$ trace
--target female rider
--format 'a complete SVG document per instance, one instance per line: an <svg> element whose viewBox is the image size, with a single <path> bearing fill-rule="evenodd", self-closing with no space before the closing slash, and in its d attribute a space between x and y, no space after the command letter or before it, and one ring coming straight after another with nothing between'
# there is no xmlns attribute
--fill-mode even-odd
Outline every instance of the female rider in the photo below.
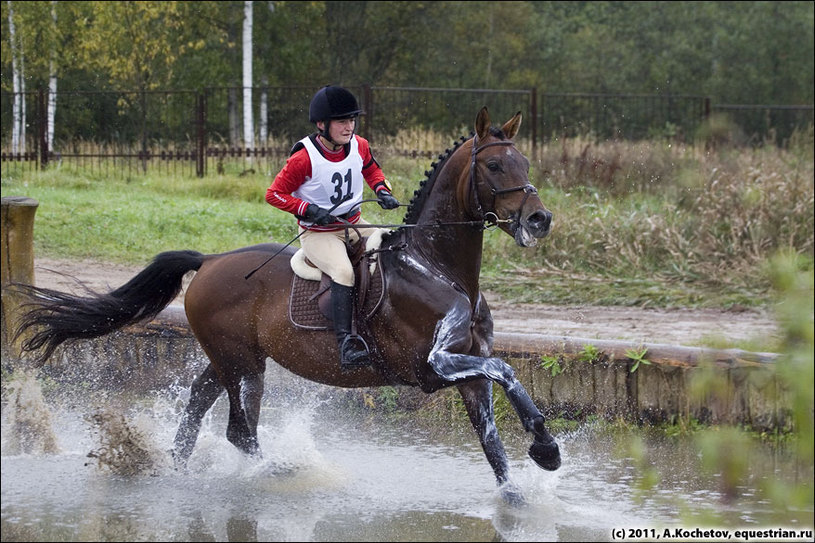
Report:
<svg viewBox="0 0 815 543"><path fill-rule="evenodd" d="M266 192L266 201L275 207L293 214L298 218L301 246L307 258L320 270L330 276L333 320L339 348L342 369L371 365L369 354L363 341L351 334L354 297L354 271L345 246L346 231L345 224L369 224L360 217L364 182L374 191L382 209L393 209L399 206L379 165L373 157L368 141L355 133L357 118L361 111L353 94L344 87L327 86L320 89L310 101L309 119L319 130L296 143L286 163ZM349 229L350 243L359 242L359 229Z"/></svg>

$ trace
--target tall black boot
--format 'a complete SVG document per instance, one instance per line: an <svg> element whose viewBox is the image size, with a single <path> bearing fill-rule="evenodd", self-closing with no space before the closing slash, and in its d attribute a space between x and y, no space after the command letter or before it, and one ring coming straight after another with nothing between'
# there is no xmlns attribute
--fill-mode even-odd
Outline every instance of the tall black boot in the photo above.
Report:
<svg viewBox="0 0 815 543"><path fill-rule="evenodd" d="M354 289L331 281L331 296L333 308L334 325L339 347L341 365L342 369L349 369L371 365L367 347L362 339L358 336L352 335L352 315L354 304Z"/></svg>

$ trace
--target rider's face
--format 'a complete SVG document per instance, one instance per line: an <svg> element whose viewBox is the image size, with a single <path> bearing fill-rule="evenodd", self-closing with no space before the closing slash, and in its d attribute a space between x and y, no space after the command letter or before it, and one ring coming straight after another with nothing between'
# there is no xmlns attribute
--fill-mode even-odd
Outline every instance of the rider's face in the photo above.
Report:
<svg viewBox="0 0 815 543"><path fill-rule="evenodd" d="M329 135L333 141L340 145L344 145L350 142L354 132L356 120L355 118L351 118L347 119L339 119L331 120L329 124Z"/></svg>

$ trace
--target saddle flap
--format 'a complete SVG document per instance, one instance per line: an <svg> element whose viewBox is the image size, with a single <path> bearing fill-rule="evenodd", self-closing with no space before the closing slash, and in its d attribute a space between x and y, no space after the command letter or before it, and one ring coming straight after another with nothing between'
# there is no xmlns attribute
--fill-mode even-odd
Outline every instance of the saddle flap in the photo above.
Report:
<svg viewBox="0 0 815 543"><path fill-rule="evenodd" d="M330 277L322 272L319 281L304 279L298 274L293 275L289 308L290 321L297 327L313 330L324 330L333 329L333 314L331 299ZM381 304L384 294L384 276L381 266L376 266L371 275L371 267L368 261L370 257L359 259L355 268L355 287L356 294L355 309L358 323L363 325L359 328L364 328L364 322L372 317Z"/></svg>

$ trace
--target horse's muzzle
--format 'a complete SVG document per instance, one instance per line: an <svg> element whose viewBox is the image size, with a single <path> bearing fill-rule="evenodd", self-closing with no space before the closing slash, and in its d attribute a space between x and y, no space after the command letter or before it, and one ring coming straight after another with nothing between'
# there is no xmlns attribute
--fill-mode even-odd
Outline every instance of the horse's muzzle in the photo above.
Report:
<svg viewBox="0 0 815 543"><path fill-rule="evenodd" d="M552 213L547 210L538 210L531 214L526 220L526 226L532 233L535 238L543 238L549 234L552 220Z"/></svg>
<svg viewBox="0 0 815 543"><path fill-rule="evenodd" d="M513 234L517 244L522 247L532 247L537 244L537 240L546 237L550 231L552 219L552 213L547 210L538 210L528 216L515 223Z"/></svg>

